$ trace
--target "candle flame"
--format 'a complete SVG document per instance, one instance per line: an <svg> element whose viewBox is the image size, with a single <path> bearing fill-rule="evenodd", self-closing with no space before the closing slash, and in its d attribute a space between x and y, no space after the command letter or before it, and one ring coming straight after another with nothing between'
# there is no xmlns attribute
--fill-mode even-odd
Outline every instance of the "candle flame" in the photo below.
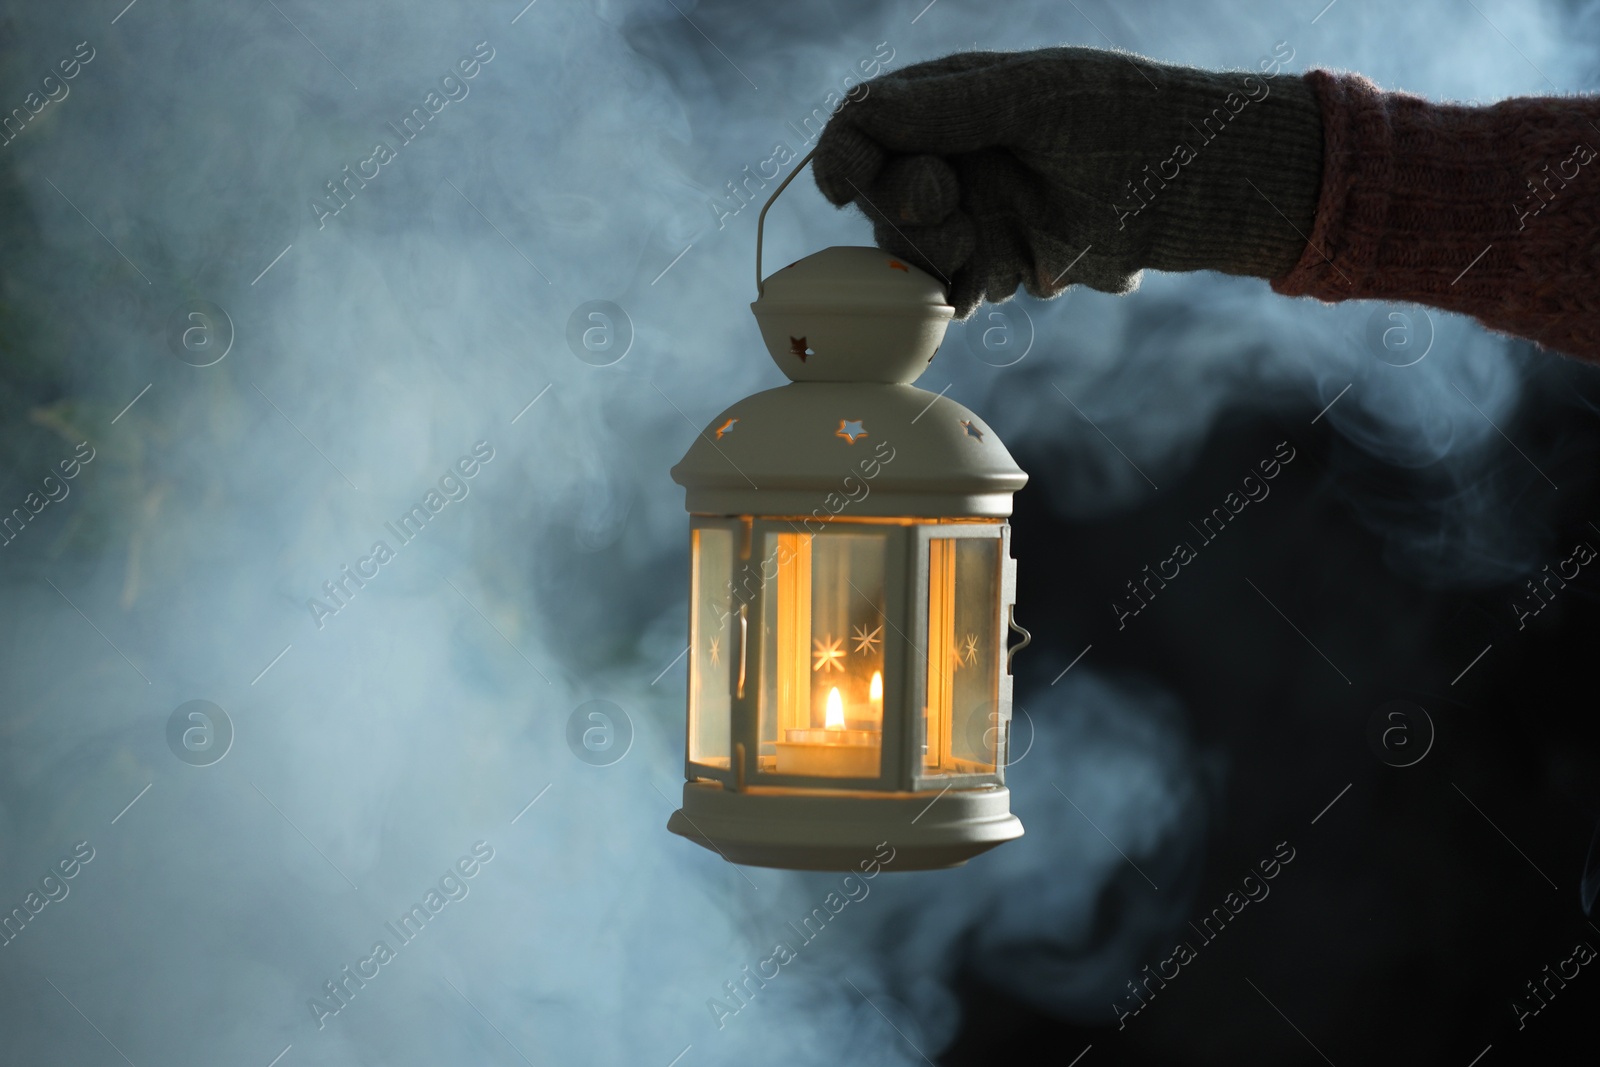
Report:
<svg viewBox="0 0 1600 1067"><path fill-rule="evenodd" d="M844 714L842 698L838 688L832 687L826 701L825 718L825 726L829 729L844 729Z"/></svg>
<svg viewBox="0 0 1600 1067"><path fill-rule="evenodd" d="M874 671L871 678L869 692L870 699L881 703L883 696L883 685L881 672Z"/></svg>

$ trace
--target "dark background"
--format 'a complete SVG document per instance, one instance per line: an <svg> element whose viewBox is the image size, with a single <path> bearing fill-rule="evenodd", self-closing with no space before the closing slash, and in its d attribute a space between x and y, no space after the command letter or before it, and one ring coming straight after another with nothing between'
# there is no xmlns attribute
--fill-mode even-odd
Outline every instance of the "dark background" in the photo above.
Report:
<svg viewBox="0 0 1600 1067"><path fill-rule="evenodd" d="M968 1018L942 1063L1065 1062L1091 1042L1095 1061L1125 1064L1324 1063L1262 997L1263 992L1334 1063L1468 1063L1491 1043L1501 1063L1562 1059L1589 1044L1596 995L1585 970L1520 1029L1511 1001L1539 1007L1523 986L1600 935L1580 903L1580 885L1600 874L1588 852L1600 810L1600 741L1591 664L1600 624L1592 582L1579 577L1521 630L1511 602L1528 600L1522 583L1464 591L1428 588L1395 573L1355 511L1427 495L1428 482L1362 459L1304 410L1231 411L1219 420L1197 463L1161 501L1106 522L1072 522L1023 492L1014 521L1014 543L1032 590L1047 590L1054 611L1025 614L1043 648L1078 649L1089 643L1098 669L1157 677L1189 705L1194 736L1228 755L1204 855L1191 877L1198 921L1285 838L1298 850L1295 861L1209 945L1179 922L1145 954L1152 965L1184 939L1199 955L1121 1031L1067 1023L1026 1006L968 973L961 987ZM1507 431L1560 487L1558 493L1510 449L1491 475L1514 483L1519 522L1548 526L1557 545L1596 543L1596 370L1575 362L1525 351L1534 385ZM1272 520L1252 521L1252 504L1119 634L1106 605L1155 553L1151 530L1183 533L1283 439L1299 452L1260 507ZM1424 708L1432 721L1432 749L1412 766L1389 767L1367 740L1368 719L1396 698ZM1429 731L1412 717L1391 741L1393 762L1409 763ZM1018 656L1019 690L1048 685L1058 665ZM1350 677L1350 685L1244 581L1248 576ZM1052 456L1019 454L1025 469L1048 469ZM1151 890L1135 877L1120 887L1132 894ZM1455 685L1451 682L1486 646L1493 646ZM1310 825L1348 782L1350 790Z"/></svg>

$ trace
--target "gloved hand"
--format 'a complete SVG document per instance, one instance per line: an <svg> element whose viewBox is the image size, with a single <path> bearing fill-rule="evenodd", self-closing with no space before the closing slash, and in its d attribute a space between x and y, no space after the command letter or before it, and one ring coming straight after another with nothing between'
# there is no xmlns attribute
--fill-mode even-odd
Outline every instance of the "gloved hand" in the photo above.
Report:
<svg viewBox="0 0 1600 1067"><path fill-rule="evenodd" d="M1075 281L1112 294L1136 289L1142 267L1171 271L1205 269L1270 278L1289 271L1309 240L1322 171L1321 111L1308 85L1297 75L1205 71L1163 64L1126 53L1065 46L1019 53L964 52L880 76L833 117L819 138L812 166L818 187L836 206L854 202L874 223L877 244L944 279L958 318L968 318L981 300L1007 300L1020 284L1036 297L1055 296Z"/></svg>

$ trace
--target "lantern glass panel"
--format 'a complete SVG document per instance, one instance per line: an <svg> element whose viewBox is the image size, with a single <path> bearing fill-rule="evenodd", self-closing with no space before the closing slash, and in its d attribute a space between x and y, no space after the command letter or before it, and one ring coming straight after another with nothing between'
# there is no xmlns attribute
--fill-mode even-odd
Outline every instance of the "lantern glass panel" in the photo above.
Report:
<svg viewBox="0 0 1600 1067"><path fill-rule="evenodd" d="M762 681L758 772L838 778L877 778L881 770L884 694L885 564L889 538L885 533L770 532L763 541Z"/></svg>
<svg viewBox="0 0 1600 1067"><path fill-rule="evenodd" d="M927 680L923 764L924 775L993 773L1004 736L997 719L1001 628L999 620L1002 543L998 538L930 538L929 553Z"/></svg>
<svg viewBox="0 0 1600 1067"><path fill-rule="evenodd" d="M691 530L691 602L688 734L688 753L690 762L726 769L730 767L730 723L732 704L732 663L738 649L730 579L733 572L734 531L726 528L698 527Z"/></svg>

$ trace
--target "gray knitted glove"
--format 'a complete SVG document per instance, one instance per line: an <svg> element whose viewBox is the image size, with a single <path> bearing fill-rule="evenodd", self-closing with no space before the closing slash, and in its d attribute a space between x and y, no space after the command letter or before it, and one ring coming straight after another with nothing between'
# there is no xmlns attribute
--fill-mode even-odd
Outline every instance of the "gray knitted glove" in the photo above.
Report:
<svg viewBox="0 0 1600 1067"><path fill-rule="evenodd" d="M873 222L877 244L944 279L958 318L968 318L981 300L1004 301L1022 284L1035 297L1053 297L1075 281L1112 294L1136 289L1142 267L1168 271L1205 269L1269 278L1288 272L1305 248L1315 211L1322 166L1321 111L1308 85L1298 76L1206 71L1158 63L1129 53L1071 47L1015 53L960 53L875 78L831 120L819 139L812 167L819 188L836 206L854 202Z"/></svg>

